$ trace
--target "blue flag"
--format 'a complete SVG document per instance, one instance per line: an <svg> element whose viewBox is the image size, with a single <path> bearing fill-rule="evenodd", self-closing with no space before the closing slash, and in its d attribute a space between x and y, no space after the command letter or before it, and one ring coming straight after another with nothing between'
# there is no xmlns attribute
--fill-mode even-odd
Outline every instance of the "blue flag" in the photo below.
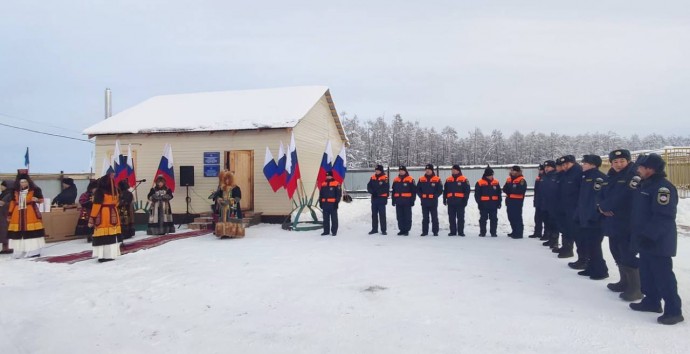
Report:
<svg viewBox="0 0 690 354"><path fill-rule="evenodd" d="M25 162L24 160L25 167L27 167L28 168L30 164L29 153L29 149L27 146L25 156L24 155Z"/></svg>

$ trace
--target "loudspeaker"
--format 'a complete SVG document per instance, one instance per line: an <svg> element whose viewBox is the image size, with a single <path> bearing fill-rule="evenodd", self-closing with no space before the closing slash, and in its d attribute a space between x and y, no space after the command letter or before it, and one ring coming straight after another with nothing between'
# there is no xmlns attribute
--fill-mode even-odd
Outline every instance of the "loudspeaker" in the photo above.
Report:
<svg viewBox="0 0 690 354"><path fill-rule="evenodd" d="M180 186L194 186L194 166L180 166Z"/></svg>

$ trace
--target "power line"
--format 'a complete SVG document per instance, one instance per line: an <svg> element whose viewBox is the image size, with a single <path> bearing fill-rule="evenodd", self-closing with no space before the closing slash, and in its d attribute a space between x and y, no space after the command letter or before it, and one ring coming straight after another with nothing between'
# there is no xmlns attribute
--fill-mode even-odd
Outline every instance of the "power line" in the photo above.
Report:
<svg viewBox="0 0 690 354"><path fill-rule="evenodd" d="M32 120L25 118L21 118L16 116L10 115L0 112L0 116L17 120L24 122L29 122L34 123L53 128L58 129L69 132L74 133L80 134L80 132L74 130L68 129L62 127L51 125L45 122L38 121Z"/></svg>
<svg viewBox="0 0 690 354"><path fill-rule="evenodd" d="M3 123L0 123L0 126L3 126L11 128L30 132L45 135L56 137L73 140L85 142L87 142L92 144L95 143L89 140L71 137L63 135L50 133L21 127L19 127Z"/></svg>

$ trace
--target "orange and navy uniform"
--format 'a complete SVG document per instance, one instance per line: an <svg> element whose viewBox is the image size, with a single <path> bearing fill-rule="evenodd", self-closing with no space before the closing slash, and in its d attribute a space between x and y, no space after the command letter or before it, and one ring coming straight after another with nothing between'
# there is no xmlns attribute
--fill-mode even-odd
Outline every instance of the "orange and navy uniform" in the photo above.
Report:
<svg viewBox="0 0 690 354"><path fill-rule="evenodd" d="M386 204L390 193L390 183L387 175L383 173L380 175L373 174L370 180L367 185L367 190L370 195L371 193L371 203L384 205Z"/></svg>
<svg viewBox="0 0 690 354"><path fill-rule="evenodd" d="M469 198L471 188L469 182L466 177L462 175L456 176L451 176L446 179L444 187L443 198L444 204L455 206L461 205L466 206Z"/></svg>
<svg viewBox="0 0 690 354"><path fill-rule="evenodd" d="M475 199L480 208L499 208L501 204L502 200L501 191L500 185L497 179L487 180L489 179L482 177L475 185Z"/></svg>
<svg viewBox="0 0 690 354"><path fill-rule="evenodd" d="M521 175L516 177L509 176L506 181L505 185L503 187L503 191L506 195L506 203L513 203L522 204L524 201L525 195L527 188L527 184L523 176Z"/></svg>
<svg viewBox="0 0 690 354"><path fill-rule="evenodd" d="M416 195L417 187L416 189L415 181L408 173L404 177L398 176L394 179L392 187L392 205L410 206L414 206Z"/></svg>
<svg viewBox="0 0 690 354"><path fill-rule="evenodd" d="M417 186L417 194L421 200L421 206L438 206L438 197L443 194L443 186L440 178L434 174L430 176L423 175L419 178Z"/></svg>
<svg viewBox="0 0 690 354"><path fill-rule="evenodd" d="M320 205L322 209L337 209L337 208L342 196L342 190L339 182L332 180L323 182L320 189L319 198Z"/></svg>

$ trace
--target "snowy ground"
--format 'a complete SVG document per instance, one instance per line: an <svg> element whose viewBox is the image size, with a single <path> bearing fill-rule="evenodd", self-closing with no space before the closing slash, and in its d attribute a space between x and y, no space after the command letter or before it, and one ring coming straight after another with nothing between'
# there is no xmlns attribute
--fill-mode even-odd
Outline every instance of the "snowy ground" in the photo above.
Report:
<svg viewBox="0 0 690 354"><path fill-rule="evenodd" d="M415 207L415 224L410 238L394 236L394 211L389 205L389 236L369 236L369 202L362 199L341 207L341 229L337 237L321 237L318 232L287 232L272 224L249 228L245 239L220 241L210 235L172 242L156 248L127 255L112 263L100 264L90 261L69 265L0 258L0 353L474 353L581 353L591 351L610 353L685 353L690 344L688 322L670 328L656 324L656 315L635 313L604 286L609 280L595 282L578 276L562 261L533 239L514 240L507 238L505 210L501 210L499 238L477 238L477 208L468 206L467 238L448 237L445 216L440 237L419 237L420 207ZM675 265L682 299L690 300L690 231L684 227L679 242L679 252ZM45 255L63 254L89 248L80 240L50 246ZM690 200L683 200L679 220L688 227ZM532 208L525 208L526 230L531 232Z"/></svg>

